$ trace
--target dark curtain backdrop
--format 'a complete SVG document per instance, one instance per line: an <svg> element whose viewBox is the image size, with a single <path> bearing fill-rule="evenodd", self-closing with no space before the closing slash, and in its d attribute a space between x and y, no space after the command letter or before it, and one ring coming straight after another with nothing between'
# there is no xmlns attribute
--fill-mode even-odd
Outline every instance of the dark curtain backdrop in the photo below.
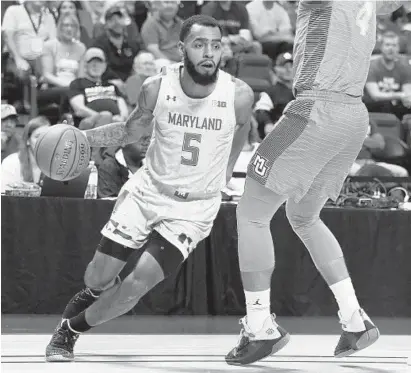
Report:
<svg viewBox="0 0 411 373"><path fill-rule="evenodd" d="M20 314L60 314L73 294L83 287L83 276L87 263L91 260L100 237L100 231L110 214L114 202L76 199L52 198L24 198L3 196L1 201L2 217L2 312ZM340 209L326 208L321 215L342 245L352 277L362 304L374 316L411 316L411 213L405 211ZM200 244L180 270L142 299L132 312L138 314L240 315L244 313L244 300L238 263L235 205L223 203L210 237ZM308 253L288 224L283 208L275 216L271 225L276 253L276 270L273 277L272 298L273 310L280 315L335 315L336 306L331 293L315 269Z"/></svg>

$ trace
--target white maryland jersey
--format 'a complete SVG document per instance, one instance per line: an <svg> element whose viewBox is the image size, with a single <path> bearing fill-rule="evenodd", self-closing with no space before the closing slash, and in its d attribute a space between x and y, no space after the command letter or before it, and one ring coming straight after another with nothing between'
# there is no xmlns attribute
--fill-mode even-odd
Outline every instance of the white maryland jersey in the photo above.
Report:
<svg viewBox="0 0 411 373"><path fill-rule="evenodd" d="M150 175L155 181L174 188L182 192L193 193L212 193L219 192L226 182L226 173L236 122L234 101L235 97L235 79L230 75L220 70L214 91L207 97L200 99L191 98L184 94L180 82L181 62L163 68L162 79L154 114L153 137L146 155L146 166Z"/></svg>

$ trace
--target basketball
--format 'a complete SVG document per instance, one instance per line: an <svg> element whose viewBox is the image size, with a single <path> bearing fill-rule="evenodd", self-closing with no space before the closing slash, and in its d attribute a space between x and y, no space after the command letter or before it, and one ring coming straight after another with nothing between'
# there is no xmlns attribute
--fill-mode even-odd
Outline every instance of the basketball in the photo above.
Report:
<svg viewBox="0 0 411 373"><path fill-rule="evenodd" d="M86 136L83 132L72 126L64 124L58 124L53 126L42 136L38 140L35 147L34 153L36 161L40 169L44 174L52 179L59 181L65 181L73 179L79 176L88 165L90 158L90 146Z"/></svg>

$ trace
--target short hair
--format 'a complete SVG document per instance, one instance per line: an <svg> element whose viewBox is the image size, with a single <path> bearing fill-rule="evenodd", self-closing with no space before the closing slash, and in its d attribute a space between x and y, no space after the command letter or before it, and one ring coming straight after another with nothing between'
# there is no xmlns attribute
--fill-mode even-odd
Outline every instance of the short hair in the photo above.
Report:
<svg viewBox="0 0 411 373"><path fill-rule="evenodd" d="M219 24L216 19L210 16L204 15L194 15L183 22L182 28L180 32L180 41L184 42L184 41L190 32L193 25L196 24L203 26L210 27L217 27L220 31L221 35L223 34L221 26Z"/></svg>
<svg viewBox="0 0 411 373"><path fill-rule="evenodd" d="M382 42L385 39L399 39L399 35L393 31L388 31L384 32L381 38Z"/></svg>

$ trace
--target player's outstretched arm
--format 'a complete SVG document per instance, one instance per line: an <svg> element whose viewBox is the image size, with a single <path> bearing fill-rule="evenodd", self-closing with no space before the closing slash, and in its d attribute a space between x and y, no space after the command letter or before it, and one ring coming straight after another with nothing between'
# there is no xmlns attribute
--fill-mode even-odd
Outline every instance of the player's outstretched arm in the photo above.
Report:
<svg viewBox="0 0 411 373"><path fill-rule="evenodd" d="M235 106L236 118L236 126L227 170L226 179L227 184L231 178L235 164L248 138L251 127L252 108L254 103L254 93L248 84L236 78Z"/></svg>
<svg viewBox="0 0 411 373"><path fill-rule="evenodd" d="M156 104L161 81L161 76L157 75L146 80L143 84L138 100L137 106L132 112L126 121L113 123L89 130L84 131L87 137L91 147L99 147L122 146L132 143L137 142L148 134L151 134L152 128L153 111Z"/></svg>

